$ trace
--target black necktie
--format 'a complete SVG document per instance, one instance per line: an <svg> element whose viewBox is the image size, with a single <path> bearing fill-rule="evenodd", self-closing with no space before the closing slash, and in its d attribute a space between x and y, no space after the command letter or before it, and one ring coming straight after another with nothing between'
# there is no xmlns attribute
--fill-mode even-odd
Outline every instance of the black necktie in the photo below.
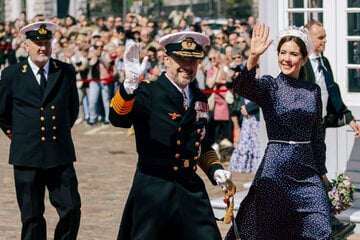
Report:
<svg viewBox="0 0 360 240"><path fill-rule="evenodd" d="M186 111L188 109L189 105L186 95L184 90L182 90L183 98L183 105Z"/></svg>
<svg viewBox="0 0 360 240"><path fill-rule="evenodd" d="M40 86L42 93L44 93L46 86L46 79L44 73L44 69L42 68L40 68L38 72L40 75Z"/></svg>
<svg viewBox="0 0 360 240"><path fill-rule="evenodd" d="M326 85L329 87L331 85L332 81L331 82L331 77L330 73L326 70L323 64L322 65L321 57L319 57L317 58L318 62L318 71L320 72L322 71L324 76Z"/></svg>

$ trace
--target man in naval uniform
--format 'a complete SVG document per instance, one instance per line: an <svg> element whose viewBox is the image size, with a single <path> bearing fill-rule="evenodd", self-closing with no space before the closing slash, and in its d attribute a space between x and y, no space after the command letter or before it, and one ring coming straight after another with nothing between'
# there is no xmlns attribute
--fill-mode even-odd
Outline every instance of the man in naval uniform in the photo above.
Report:
<svg viewBox="0 0 360 240"><path fill-rule="evenodd" d="M76 85L76 73L71 65L50 58L52 50L51 45L52 33L57 26L51 22L35 22L22 28L19 33L26 36L24 47L28 54L28 58L20 63L10 66L3 70L0 82L0 126L10 141L9 163L13 165L17 201L20 209L22 226L21 239L31 240L47 240L46 221L43 215L45 210L44 201L45 190L47 187L51 204L55 207L59 216L59 221L56 227L54 235L55 240L76 239L80 221L80 198L77 178L73 163L76 159L71 133L71 129L77 117L79 109L79 103Z"/></svg>
<svg viewBox="0 0 360 240"><path fill-rule="evenodd" d="M195 86L195 77L198 65L204 56L203 47L210 44L209 38L202 34L194 32L180 32L164 36L158 42L166 49L165 62L166 71L156 80L139 83L139 79L145 70L147 57L140 64L139 57L139 45L132 40L128 40L124 58L126 79L112 100L110 106L110 121L114 126L127 128L133 125L135 132L138 157L138 163L133 182L123 214L118 236L119 240L143 239L152 240L186 240L190 239L205 240L220 240L221 238L205 187L203 182L196 172L198 166L206 173L211 182L225 188L230 181L231 173L223 168L215 152L212 148L206 133L208 113L207 97Z"/></svg>

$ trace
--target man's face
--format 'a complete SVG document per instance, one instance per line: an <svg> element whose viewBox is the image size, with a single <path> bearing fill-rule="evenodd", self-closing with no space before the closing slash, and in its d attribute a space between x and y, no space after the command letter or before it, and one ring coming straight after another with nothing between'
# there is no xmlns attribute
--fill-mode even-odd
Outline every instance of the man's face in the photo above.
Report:
<svg viewBox="0 0 360 240"><path fill-rule="evenodd" d="M314 49L314 53L315 55L319 55L321 53L325 50L325 46L327 41L326 38L326 33L325 29L322 26L314 25L309 29L310 36L313 44Z"/></svg>
<svg viewBox="0 0 360 240"><path fill-rule="evenodd" d="M198 65L200 61L199 59L189 58L181 58L171 57L167 55L165 55L165 65L167 68L167 75L171 81L172 81L182 89L186 87L190 82L194 81L196 76Z"/></svg>
<svg viewBox="0 0 360 240"><path fill-rule="evenodd" d="M27 39L24 43L25 50L27 51L32 62L36 64L37 66L42 67L44 66L49 59L51 55L52 49L51 43L51 39L33 40Z"/></svg>

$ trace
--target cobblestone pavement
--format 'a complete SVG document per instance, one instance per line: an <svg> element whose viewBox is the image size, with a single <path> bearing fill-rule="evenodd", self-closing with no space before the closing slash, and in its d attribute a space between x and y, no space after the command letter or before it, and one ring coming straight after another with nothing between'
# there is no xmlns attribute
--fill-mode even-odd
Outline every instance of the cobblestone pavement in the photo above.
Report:
<svg viewBox="0 0 360 240"><path fill-rule="evenodd" d="M79 182L79 189L82 200L82 215L80 228L78 238L80 240L112 240L116 239L123 208L131 185L137 158L134 141L134 136L127 136L128 130L126 129L115 128L109 125L105 126L99 125L89 127L84 124L74 126L73 137L77 154L77 161L75 164ZM15 240L20 239L20 217L14 190L13 174L12 167L7 163L8 159L9 140L3 134L0 139L0 240ZM48 231L48 240L53 239L54 228L57 221L57 215L55 210L50 204L46 196L46 205L45 216L47 221ZM203 178L211 199L220 197L224 194L218 186L212 186L201 170L198 170L199 175ZM233 173L233 179L240 192L243 184L251 181L253 175L249 174L239 174ZM230 225L219 222L219 227L223 235L225 234ZM359 235L347 239L354 240L360 239Z"/></svg>

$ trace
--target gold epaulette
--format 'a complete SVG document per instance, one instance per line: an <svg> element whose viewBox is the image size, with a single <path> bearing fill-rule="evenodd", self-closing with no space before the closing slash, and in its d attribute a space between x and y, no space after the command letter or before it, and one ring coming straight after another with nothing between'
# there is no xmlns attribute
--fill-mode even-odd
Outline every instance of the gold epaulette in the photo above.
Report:
<svg viewBox="0 0 360 240"><path fill-rule="evenodd" d="M120 94L120 93L118 90L117 92L110 102L110 107L112 107L117 114L122 115L128 114L131 110L135 100L135 98L132 99L128 101L124 100Z"/></svg>
<svg viewBox="0 0 360 240"><path fill-rule="evenodd" d="M206 173L208 173L208 171L211 166L215 164L217 164L221 165L221 163L215 151L214 150L210 150L200 156L198 160L198 164L202 170Z"/></svg>

